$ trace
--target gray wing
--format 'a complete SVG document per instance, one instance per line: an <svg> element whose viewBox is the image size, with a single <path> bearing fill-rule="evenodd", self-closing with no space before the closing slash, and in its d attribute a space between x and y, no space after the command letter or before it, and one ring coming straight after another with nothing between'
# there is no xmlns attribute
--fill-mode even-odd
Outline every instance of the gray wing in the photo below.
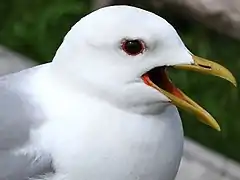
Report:
<svg viewBox="0 0 240 180"><path fill-rule="evenodd" d="M37 159L34 155L24 154L18 154L14 153L14 150L23 147L28 141L30 137L30 130L33 128L37 128L41 126L44 122L44 114L40 117L36 118L31 112L38 111L38 105L31 103L31 94L30 94L23 90L23 86L27 86L28 78L40 68L36 67L21 72L1 77L0 80L0 180L26 180L30 178L34 178L45 174L54 172L52 165L52 160L50 155L46 152L42 153Z"/></svg>

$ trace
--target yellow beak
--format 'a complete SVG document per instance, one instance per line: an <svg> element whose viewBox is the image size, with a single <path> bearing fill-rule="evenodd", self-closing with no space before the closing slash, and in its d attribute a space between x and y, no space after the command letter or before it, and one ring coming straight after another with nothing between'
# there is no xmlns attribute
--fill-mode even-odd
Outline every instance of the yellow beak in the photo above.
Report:
<svg viewBox="0 0 240 180"><path fill-rule="evenodd" d="M190 98L186 95L180 90L172 85L172 86L169 91L167 88L162 88L155 84L153 82L149 76L146 76L144 80L149 85L153 87L162 93L170 99L172 104L173 104L180 108L196 115L200 121L206 124L219 131L220 131L220 127L217 122L209 113ZM173 66L174 68L179 69L190 70L199 72L216 76L220 77L227 80L233 84L234 86L238 86L235 79L231 72L224 67L214 62L192 55L192 57L194 61L194 63L189 65L179 65Z"/></svg>

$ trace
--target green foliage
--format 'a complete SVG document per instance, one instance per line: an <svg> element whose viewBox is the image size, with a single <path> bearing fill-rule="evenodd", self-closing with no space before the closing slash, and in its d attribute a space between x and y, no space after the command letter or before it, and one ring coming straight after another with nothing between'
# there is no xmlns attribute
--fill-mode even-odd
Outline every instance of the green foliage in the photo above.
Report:
<svg viewBox="0 0 240 180"><path fill-rule="evenodd" d="M89 12L90 8L90 2L87 0L83 1L75 0L49 0L2 0L0 3L0 42L5 45L13 49L41 62L45 62L51 60L56 50L60 44L64 36L71 26L78 21L81 17Z"/></svg>
<svg viewBox="0 0 240 180"><path fill-rule="evenodd" d="M28 56L42 63L51 60L62 39L71 26L83 16L89 12L91 4L88 0L81 1L77 0L70 0L66 1L62 0L2 0L0 3L0 43ZM187 136L195 139L209 147L240 161L240 113L239 111L240 103L238 99L239 89L235 89L227 82L215 77L211 77L191 72L182 72L171 69L170 74L175 84L188 94L191 97L205 107L220 123L222 128L222 132L217 132L198 122L194 116L181 112L185 130ZM237 41L211 31L203 27L195 22L191 22L180 18L182 16L169 13L161 12L161 15L171 22L178 31L183 40L189 49L195 54L209 59L216 60L230 69L239 81L240 79L240 57L239 55L240 43Z"/></svg>

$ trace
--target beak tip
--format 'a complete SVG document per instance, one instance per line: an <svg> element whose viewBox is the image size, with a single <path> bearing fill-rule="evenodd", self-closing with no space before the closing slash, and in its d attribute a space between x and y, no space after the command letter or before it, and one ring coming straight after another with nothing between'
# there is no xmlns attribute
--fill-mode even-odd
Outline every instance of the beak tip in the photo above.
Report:
<svg viewBox="0 0 240 180"><path fill-rule="evenodd" d="M215 123L210 125L209 123L209 125L214 129L218 131L219 133L221 130L221 128L217 122L215 122Z"/></svg>
<svg viewBox="0 0 240 180"><path fill-rule="evenodd" d="M236 79L233 75L227 80L235 86L233 87L237 87L237 83Z"/></svg>
<svg viewBox="0 0 240 180"><path fill-rule="evenodd" d="M236 88L238 86L236 80L233 82L233 84Z"/></svg>
<svg viewBox="0 0 240 180"><path fill-rule="evenodd" d="M221 132L221 130L220 126L215 129L219 132Z"/></svg>

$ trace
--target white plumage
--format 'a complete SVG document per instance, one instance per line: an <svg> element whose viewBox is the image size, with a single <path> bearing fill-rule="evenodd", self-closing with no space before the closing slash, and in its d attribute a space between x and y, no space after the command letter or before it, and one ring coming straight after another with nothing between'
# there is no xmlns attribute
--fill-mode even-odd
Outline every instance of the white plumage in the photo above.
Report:
<svg viewBox="0 0 240 180"><path fill-rule="evenodd" d="M141 9L128 6L111 6L96 11L88 15L75 24L65 37L52 62L2 78L0 82L0 102L17 102L22 104L15 109L16 114L1 112L0 117L10 123L2 123L5 131L0 130L0 137L4 137L8 133L15 130L9 139L0 139L0 150L4 150L0 157L0 180L24 180L28 178L37 178L51 180L173 180L177 173L183 150L183 131L180 117L175 106L171 104L169 97L154 88L147 85L142 78L145 73L156 67L194 63L192 56L182 42L174 28L165 20L154 14ZM126 53L122 47L122 42L126 39L137 39L143 42L145 46L144 51L134 56ZM4 169L6 164L11 164L10 173ZM188 102L193 108L198 108L195 104ZM19 98L13 100L12 96L17 94ZM25 111L16 111L22 106ZM0 104L0 108L5 108L5 104ZM186 97L181 100L175 100L181 103ZM208 114L204 119L210 119ZM19 121L12 123L14 119Z"/></svg>
<svg viewBox="0 0 240 180"><path fill-rule="evenodd" d="M168 102L166 97L150 87L146 86L140 78L142 74L155 66L159 66L186 63L191 63L193 60L171 25L161 18L149 12L136 8L124 6L115 6L99 10L85 17L76 24L66 36L53 61L49 66L54 73L42 76L41 71L34 79L34 88L40 104L44 107L44 111L48 118L48 122L38 131L42 148L51 153L59 174L63 173L67 180L131 180L135 179L142 180L172 180L176 175L182 154L183 142L183 133L181 121L176 108ZM146 42L148 47L145 53L135 57L126 55L118 46L122 38L139 38ZM37 81L38 76L45 79Z"/></svg>

